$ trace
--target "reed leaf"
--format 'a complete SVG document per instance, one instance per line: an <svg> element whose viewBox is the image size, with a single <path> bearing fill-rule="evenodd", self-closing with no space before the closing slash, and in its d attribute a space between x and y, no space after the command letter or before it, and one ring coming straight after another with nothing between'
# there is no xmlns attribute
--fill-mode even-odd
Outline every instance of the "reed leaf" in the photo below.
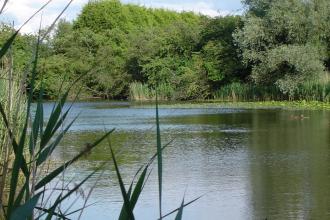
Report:
<svg viewBox="0 0 330 220"><path fill-rule="evenodd" d="M41 196L43 192L40 192L34 196L24 204L16 208L13 212L10 217L10 220L25 220L31 216L32 216L33 212L34 209L37 204L38 201L40 196Z"/></svg>
<svg viewBox="0 0 330 220"><path fill-rule="evenodd" d="M142 191L144 182L145 182L145 179L148 168L148 166L145 166L135 186L131 198L130 196L132 187L132 183L129 190L127 194L127 197L131 199L129 201L130 203L130 207L133 211ZM121 211L119 219L122 220L126 219L125 220L129 219L124 205L121 210Z"/></svg>
<svg viewBox="0 0 330 220"><path fill-rule="evenodd" d="M51 220L53 216L57 216L56 212L55 212L57 205L55 206L54 204L51 208L43 210L45 212L43 213L48 213L48 214L45 220ZM61 197L61 193L57 198L55 202L56 204L59 200L60 202ZM41 219L39 218L43 216L41 216L36 219Z"/></svg>
<svg viewBox="0 0 330 220"><path fill-rule="evenodd" d="M159 194L159 213L161 219L162 217L162 155L161 136L160 131L159 112L158 99L157 90L156 92L156 116L157 142L157 152L158 170L158 176Z"/></svg>
<svg viewBox="0 0 330 220"><path fill-rule="evenodd" d="M42 88L39 94L35 116L32 127L31 131L29 148L30 154L31 155L33 154L38 138L39 133L40 131L40 136L42 136L42 132L43 122L44 121L43 116L43 111L42 100L43 94L43 90Z"/></svg>
<svg viewBox="0 0 330 220"><path fill-rule="evenodd" d="M6 55L7 52L13 43L19 32L20 31L16 31L2 46L0 50L0 59L5 55Z"/></svg>
<svg viewBox="0 0 330 220"><path fill-rule="evenodd" d="M44 162L51 154L58 145L72 125L76 120L79 115L77 115L67 127L61 132L51 144L43 149L40 153L37 159L37 166L38 166Z"/></svg>
<svg viewBox="0 0 330 220"><path fill-rule="evenodd" d="M109 145L111 154L114 164L116 172L120 187L122 195L124 202L125 212L127 213L128 217L127 219L129 220L133 220L135 219L134 217L133 210L131 207L129 199L127 195L127 193L121 176L115 155L113 151L110 142ZM123 220L126 218L119 218L119 220Z"/></svg>
<svg viewBox="0 0 330 220"><path fill-rule="evenodd" d="M3 4L0 10L0 16L4 10L4 9L9 1L10 0L4 0Z"/></svg>
<svg viewBox="0 0 330 220"><path fill-rule="evenodd" d="M26 192L26 190L29 186L28 181L25 181L25 183L18 194L14 203L14 207L18 207L21 203L23 199L24 195L24 192Z"/></svg>
<svg viewBox="0 0 330 220"><path fill-rule="evenodd" d="M69 91L67 91L62 97L58 104L57 104L55 108L52 112L50 116L47 124L42 137L40 144L40 149L43 149L48 142L55 133L59 127L60 127L64 120L67 114L67 113L70 109L62 116L61 120L59 120L63 108L68 96Z"/></svg>
<svg viewBox="0 0 330 220"><path fill-rule="evenodd" d="M58 213L54 211L52 212L50 212L54 215L53 216L59 217L61 220L71 220L62 214ZM35 209L42 211L45 213L48 213L49 215L50 211L49 209L48 211L48 209L36 206ZM37 217L39 218L35 218L38 219L42 217L42 216Z"/></svg>
<svg viewBox="0 0 330 220"><path fill-rule="evenodd" d="M3 107L1 103L0 104L0 113L7 130L9 137L11 140L12 147L15 155L17 155L19 147L17 142L9 125L9 123ZM28 170L26 161L23 154L22 156L21 154L22 158L22 163L19 165L22 167L20 167L22 171L25 176L28 176Z"/></svg>
<svg viewBox="0 0 330 220"><path fill-rule="evenodd" d="M99 139L92 144L88 145L85 149L73 158L61 166L57 168L50 173L36 184L35 189L36 190L38 190L43 187L48 183L51 181L67 168L69 166L75 162L80 158L85 155L89 152L106 138L115 130L113 128L112 130L108 132Z"/></svg>
<svg viewBox="0 0 330 220"><path fill-rule="evenodd" d="M184 203L184 197L181 204L181 205L175 218L175 220L182 220L183 213Z"/></svg>
<svg viewBox="0 0 330 220"><path fill-rule="evenodd" d="M173 214L177 212L181 209L181 205L180 207L164 215L160 218L157 220L160 220ZM202 196L204 195L200 196L192 200L187 203L183 204L182 208L183 206L183 208L195 202L201 198L204 197Z"/></svg>
<svg viewBox="0 0 330 220"><path fill-rule="evenodd" d="M78 184L76 185L71 189L62 197L62 195L55 201L51 207L52 208L46 209L46 210L50 212L46 219L51 219L51 218L54 214L54 212L57 206L63 202L66 199L73 193L75 192L89 179L102 167L105 165L101 165L101 166L86 177Z"/></svg>
<svg viewBox="0 0 330 220"><path fill-rule="evenodd" d="M133 211L134 209L134 208L142 191L143 183L144 183L148 168L148 166L146 166L137 182L132 194L131 198L130 199L130 204Z"/></svg>
<svg viewBox="0 0 330 220"><path fill-rule="evenodd" d="M17 152L15 153L15 157L12 172L10 182L10 190L8 202L8 214L9 218L11 218L11 214L14 208L14 202L18 184L18 179L20 171L21 165L23 162L23 156L25 132L23 130L20 143L19 143ZM28 174L26 178L28 178L29 175ZM27 125L24 126L27 127Z"/></svg>

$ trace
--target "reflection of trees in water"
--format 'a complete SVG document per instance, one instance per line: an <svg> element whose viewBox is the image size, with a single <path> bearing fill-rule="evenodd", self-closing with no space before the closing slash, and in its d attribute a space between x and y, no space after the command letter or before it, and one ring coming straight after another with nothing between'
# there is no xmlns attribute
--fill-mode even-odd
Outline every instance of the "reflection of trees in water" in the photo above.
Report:
<svg viewBox="0 0 330 220"><path fill-rule="evenodd" d="M261 114L257 110L253 115L252 132L250 137L251 161L250 166L251 202L254 218L287 219L323 219L330 216L330 193L329 189L330 171L330 149L328 148L330 141L329 120L330 116L329 112L312 111L304 112L280 111L275 111L268 114ZM289 120L292 114L303 115L310 117L303 120Z"/></svg>

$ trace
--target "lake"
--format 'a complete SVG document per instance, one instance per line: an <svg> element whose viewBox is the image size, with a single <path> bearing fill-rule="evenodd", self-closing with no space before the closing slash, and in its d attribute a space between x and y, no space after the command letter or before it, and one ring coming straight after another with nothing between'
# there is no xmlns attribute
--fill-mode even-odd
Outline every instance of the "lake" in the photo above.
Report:
<svg viewBox="0 0 330 220"><path fill-rule="evenodd" d="M199 196L204 195L201 199L184 209L183 218L188 220L251 219L330 219L330 111L314 110L256 109L233 108L160 108L162 143L173 142L163 151L163 214L180 206L183 196L187 202ZM80 114L64 141L54 154L54 161L61 163L76 155L86 143L90 143L112 128L116 129L110 139L119 163L121 173L127 188L136 172L156 151L155 109L142 106L133 106L124 102L83 102L74 104L69 120ZM94 189L87 203L93 204L83 212L82 219L89 220L117 219L122 205L122 199L107 140L66 172L65 181L79 182L101 164L108 161L102 170L96 173L84 186L80 194L86 197L89 189ZM136 219L153 220L158 218L158 194L157 167L155 162L152 172L134 211ZM53 103L45 103L45 111L50 112ZM73 208L83 204L83 200L78 198ZM174 215L165 219L174 219ZM73 220L79 215L72 215Z"/></svg>

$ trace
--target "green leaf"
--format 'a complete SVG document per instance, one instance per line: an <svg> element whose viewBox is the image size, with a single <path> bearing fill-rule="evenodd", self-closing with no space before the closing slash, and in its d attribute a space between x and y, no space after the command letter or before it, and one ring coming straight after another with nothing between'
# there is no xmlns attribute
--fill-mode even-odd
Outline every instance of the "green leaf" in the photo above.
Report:
<svg viewBox="0 0 330 220"><path fill-rule="evenodd" d="M122 195L124 201L124 205L126 213L127 213L128 217L129 220L133 220L135 219L134 217L133 210L131 207L129 199L127 195L127 193L121 176L116 159L111 146L109 142L109 145L111 153L115 168L116 172L120 187ZM118 218L121 220L124 220L122 219Z"/></svg>
<svg viewBox="0 0 330 220"><path fill-rule="evenodd" d="M48 210L55 210L56 207L66 199L73 193L77 191L85 182L89 179L102 167L104 166L102 164L99 168L94 171L89 175L86 177L78 184L70 190L62 197L55 202L54 203L50 209Z"/></svg>
<svg viewBox="0 0 330 220"><path fill-rule="evenodd" d="M4 0L3 4L0 10L0 14L2 14L3 11L7 4L9 0Z"/></svg>
<svg viewBox="0 0 330 220"><path fill-rule="evenodd" d="M114 131L114 129L110 131L103 136L85 149L77 155L72 159L66 162L66 163L54 170L41 180L36 184L35 189L36 190L37 190L43 187L48 183L51 181L62 172L69 166L75 162L84 155L89 152L100 143Z"/></svg>
<svg viewBox="0 0 330 220"><path fill-rule="evenodd" d="M38 202L39 198L43 192L40 192L34 196L24 204L16 208L12 213L10 217L10 220L25 220L31 216L32 216L33 212L34 209Z"/></svg>
<svg viewBox="0 0 330 220"><path fill-rule="evenodd" d="M160 220L164 218L169 216L170 215L180 210L181 206L180 208L178 208L166 214L157 220ZM203 197L203 195L198 197L183 205L183 207L185 207L195 202L201 198L202 197Z"/></svg>
<svg viewBox="0 0 330 220"><path fill-rule="evenodd" d="M45 220L51 220L53 216L56 216L56 214L55 210L57 206L53 205L51 208L43 210L45 213L49 213L48 214ZM59 201L60 201L62 194L60 194L55 201L54 204L58 202ZM38 219L40 218L39 216Z"/></svg>
<svg viewBox="0 0 330 220"><path fill-rule="evenodd" d="M29 183L26 179L25 183L18 194L14 203L14 207L18 207L22 201L24 196L24 193L29 186Z"/></svg>
<svg viewBox="0 0 330 220"><path fill-rule="evenodd" d="M0 104L0 113L2 117L4 123L6 127L7 132L12 141L12 145L15 156L18 152L18 148L19 148L15 138L12 131L11 130L10 126L9 128L9 123L6 116L5 112L1 103ZM26 161L23 154L22 157L21 169L23 173L27 178L28 175L28 170Z"/></svg>
<svg viewBox="0 0 330 220"><path fill-rule="evenodd" d="M60 126L63 122L63 117L62 120L59 120L61 113L67 99L68 93L70 91L67 91L62 97L58 104L56 106L54 110L51 114L50 116L47 124L40 142L40 149L43 149L51 138L52 136ZM66 114L65 114L62 116L66 116Z"/></svg>
<svg viewBox="0 0 330 220"><path fill-rule="evenodd" d="M184 197L181 204L181 205L177 214L175 218L175 220L182 220L183 211L184 205Z"/></svg>
<svg viewBox="0 0 330 220"><path fill-rule="evenodd" d="M138 180L136 184L131 197L130 196L132 187L132 183L129 190L127 194L127 197L130 198L130 206L133 211L134 209L134 208L142 191L143 187L143 184L145 180L146 175L148 168L146 165ZM120 220L129 219L124 205L121 210L120 216L119 218Z"/></svg>
<svg viewBox="0 0 330 220"><path fill-rule="evenodd" d="M37 209L44 212L45 213L51 214L53 216L59 217L60 219L65 220L69 220L69 218L68 218L62 214L56 212L48 209L36 206L35 209ZM39 218L35 218L38 219L42 216L37 217Z"/></svg>
<svg viewBox="0 0 330 220"><path fill-rule="evenodd" d="M130 204L132 209L134 210L134 208L142 191L143 184L145 179L148 168L148 166L146 166L141 175L133 191L132 196L130 200Z"/></svg>
<svg viewBox="0 0 330 220"><path fill-rule="evenodd" d="M43 92L43 88L42 88L39 94L39 97L37 103L37 107L33 123L31 131L30 140L29 150L31 155L32 155L36 146L37 141L39 134L39 130L41 135L41 127L39 126L43 126L43 107L42 102Z"/></svg>
<svg viewBox="0 0 330 220"><path fill-rule="evenodd" d="M1 48L0 51L0 59L5 55L13 43L15 39L19 32L20 31L16 31L5 43Z"/></svg>
<svg viewBox="0 0 330 220"><path fill-rule="evenodd" d="M79 116L76 116L68 126L63 130L49 146L43 149L40 153L37 160L37 166L38 166L44 162L51 154L58 145L63 138L64 136L70 128L77 118Z"/></svg>
<svg viewBox="0 0 330 220"><path fill-rule="evenodd" d="M157 135L157 152L158 170L158 176L159 194L159 211L160 219L162 216L162 154L161 137L160 130L159 115L158 98L158 94L156 90L156 117Z"/></svg>

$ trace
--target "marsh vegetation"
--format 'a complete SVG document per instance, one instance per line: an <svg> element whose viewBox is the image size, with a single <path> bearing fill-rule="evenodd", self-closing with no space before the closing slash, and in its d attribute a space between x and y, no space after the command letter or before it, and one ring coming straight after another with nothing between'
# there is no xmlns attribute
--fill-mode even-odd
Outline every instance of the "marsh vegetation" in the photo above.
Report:
<svg viewBox="0 0 330 220"><path fill-rule="evenodd" d="M180 220L184 213L190 218L205 218L206 211L216 218L257 218L328 218L329 204L322 203L322 196L328 200L327 176L329 132L330 66L330 2L326 0L278 0L244 0L245 10L244 14L223 16L214 18L190 12L176 12L163 9L152 9L130 4L124 4L117 0L100 0L87 3L77 18L70 22L60 18L72 1L68 1L52 25L33 34L24 34L10 24L1 23L0 32L0 219L20 220L33 219L82 219L87 209L95 210L86 213L87 218L96 213L102 218L136 219L162 219L170 215ZM77 100L92 98L137 101L147 101L148 105L142 102L77 102ZM160 101L187 101L191 104L160 105ZM189 209L198 199L203 199L207 207ZM47 1L31 18L37 15L51 1ZM92 203L100 199L109 202L101 205ZM0 16L9 1L5 0L0 10ZM220 207L222 214L211 212ZM100 208L109 212L94 212Z"/></svg>

